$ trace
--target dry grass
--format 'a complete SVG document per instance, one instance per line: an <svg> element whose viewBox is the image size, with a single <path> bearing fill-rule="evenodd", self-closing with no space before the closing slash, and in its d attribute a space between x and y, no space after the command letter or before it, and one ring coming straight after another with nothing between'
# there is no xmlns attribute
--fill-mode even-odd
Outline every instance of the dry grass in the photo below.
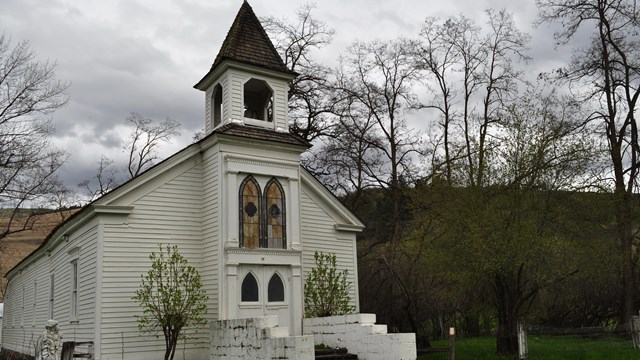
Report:
<svg viewBox="0 0 640 360"><path fill-rule="evenodd" d="M0 245L0 272L3 277L0 292L0 302L2 302L6 281L4 277L7 272L16 265L37 248L55 227L80 209L72 209L74 210L55 211L40 215L34 219L33 226L29 229L15 233L1 240ZM0 228L4 228L8 220L6 216L4 218L2 212L0 212ZM11 228L17 229L23 226L24 218L22 223L19 222Z"/></svg>

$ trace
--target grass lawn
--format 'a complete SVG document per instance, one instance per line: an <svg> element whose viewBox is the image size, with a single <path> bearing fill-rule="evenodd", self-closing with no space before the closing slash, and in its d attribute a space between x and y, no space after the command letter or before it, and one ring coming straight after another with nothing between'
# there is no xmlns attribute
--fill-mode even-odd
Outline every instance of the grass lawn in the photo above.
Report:
<svg viewBox="0 0 640 360"><path fill-rule="evenodd" d="M570 336L546 336L542 337L534 336L529 336L528 340L529 348L529 359L556 360L562 359L577 360L628 360L635 359L640 360L640 350L633 350L631 340L625 340L616 338L596 339L587 339ZM495 338L481 337L483 338L457 339L456 344L456 360L501 360L506 359L495 354ZM448 353L435 353L420 356L418 360L448 360ZM443 340L432 341L432 346L436 348L447 347L447 342Z"/></svg>

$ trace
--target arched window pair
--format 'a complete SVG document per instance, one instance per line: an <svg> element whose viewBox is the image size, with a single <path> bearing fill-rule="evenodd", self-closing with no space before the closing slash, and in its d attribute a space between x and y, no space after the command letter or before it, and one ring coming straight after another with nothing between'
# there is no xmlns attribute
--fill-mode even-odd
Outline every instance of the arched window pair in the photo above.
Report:
<svg viewBox="0 0 640 360"><path fill-rule="evenodd" d="M241 287L241 302L259 302L259 285L254 275L250 271L243 280ZM283 281L277 273L274 273L270 278L267 289L267 302L280 302L285 301L285 294Z"/></svg>
<svg viewBox="0 0 640 360"><path fill-rule="evenodd" d="M248 175L243 181L240 187L239 195L240 213L239 219L240 227L240 247L249 248L277 248L286 249L285 204L285 197L283 189L277 179L273 178L265 185L264 196L262 193L259 185L252 175Z"/></svg>

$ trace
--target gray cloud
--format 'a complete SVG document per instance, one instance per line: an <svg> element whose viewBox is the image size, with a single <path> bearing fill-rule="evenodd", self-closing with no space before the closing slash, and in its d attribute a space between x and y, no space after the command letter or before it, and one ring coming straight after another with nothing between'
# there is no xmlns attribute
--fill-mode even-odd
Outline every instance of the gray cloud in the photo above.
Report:
<svg viewBox="0 0 640 360"><path fill-rule="evenodd" d="M189 144L192 134L203 127L204 95L192 87L208 70L240 6L238 0L187 0L183 1L159 0L114 1L100 0L85 2L70 0L3 0L0 15L0 29L13 37L14 41L29 40L40 59L52 59L58 62L58 78L71 82L71 102L53 115L57 130L55 143L70 150L72 155L61 176L72 186L93 174L97 160L103 152L112 157L122 156L116 129L123 127L127 114L134 112L160 120L170 116L182 124L184 135L168 148L174 150ZM334 44L317 54L320 61L332 64L353 40L391 39L399 36L416 37L426 16L447 16L462 13L471 18L481 19L485 8L504 8L515 13L515 19L524 30L533 34L531 55L534 59L527 70L536 73L559 65L569 57L567 51L555 52L552 42L553 29L544 26L534 29L531 25L536 16L535 2L528 0L474 0L430 1L400 0L392 2L379 0L326 0L318 3L316 15L337 30ZM253 0L251 4L258 16L295 17L295 9L305 2L301 0L285 0L281 1Z"/></svg>

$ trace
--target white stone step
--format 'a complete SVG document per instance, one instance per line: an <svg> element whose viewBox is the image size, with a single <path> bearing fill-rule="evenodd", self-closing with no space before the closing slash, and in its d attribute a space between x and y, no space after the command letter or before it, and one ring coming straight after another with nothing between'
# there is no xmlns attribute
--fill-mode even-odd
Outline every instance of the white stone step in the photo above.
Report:
<svg viewBox="0 0 640 360"><path fill-rule="evenodd" d="M379 335L377 334L386 335L387 333L387 325L379 325L375 324L377 325L365 325L361 328L365 329L364 333L369 334L374 334Z"/></svg>
<svg viewBox="0 0 640 360"><path fill-rule="evenodd" d="M268 328L264 329L266 338L280 338L289 337L289 332L288 327L284 326L286 327L276 327Z"/></svg>

